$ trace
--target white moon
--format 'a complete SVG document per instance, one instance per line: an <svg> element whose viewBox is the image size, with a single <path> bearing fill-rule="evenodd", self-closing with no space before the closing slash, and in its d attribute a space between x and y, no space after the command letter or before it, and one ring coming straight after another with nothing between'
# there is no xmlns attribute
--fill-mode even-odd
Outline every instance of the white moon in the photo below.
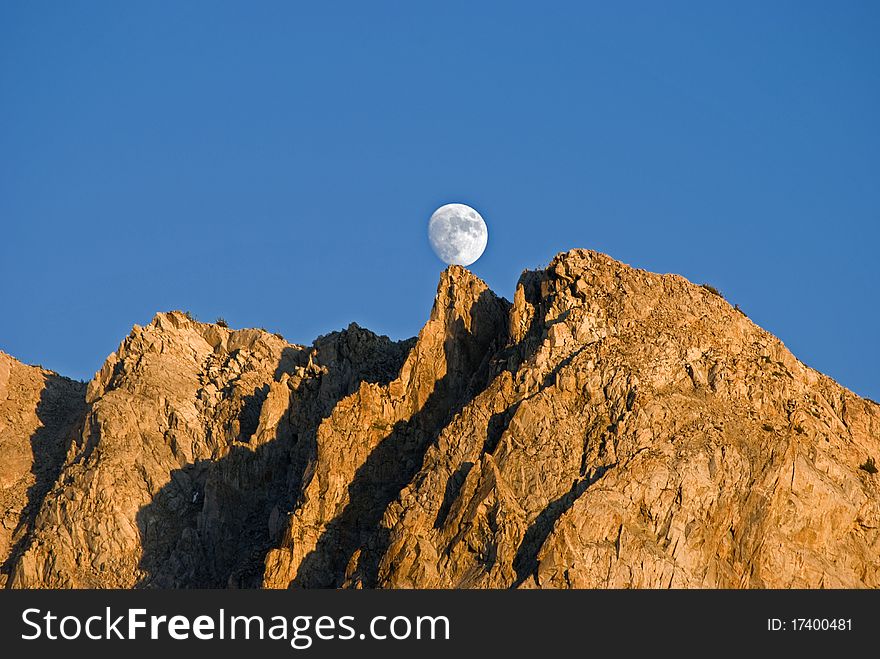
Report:
<svg viewBox="0 0 880 659"><path fill-rule="evenodd" d="M452 203L438 208L431 216L428 228L429 240L434 251L441 260L448 264L467 266L478 260L486 248L488 237L487 224L476 210L464 204Z"/></svg>

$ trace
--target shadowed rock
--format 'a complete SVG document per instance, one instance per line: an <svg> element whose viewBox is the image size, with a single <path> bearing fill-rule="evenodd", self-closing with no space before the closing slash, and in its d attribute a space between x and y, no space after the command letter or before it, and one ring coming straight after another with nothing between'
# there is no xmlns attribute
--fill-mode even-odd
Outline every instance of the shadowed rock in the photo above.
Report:
<svg viewBox="0 0 880 659"><path fill-rule="evenodd" d="M85 412L85 384L68 379L38 367L22 365L7 355L0 353L0 516L0 587L6 585L11 568L30 544L31 532L43 501L55 484L76 431Z"/></svg>
<svg viewBox="0 0 880 659"><path fill-rule="evenodd" d="M82 386L0 356L0 440L5 460L0 467L5 575L17 587L541 587L879 587L880 571L880 478L859 466L880 458L880 408L799 362L782 344L718 296L681 278L634 269L597 252L574 250L557 256L545 270L522 273L512 304L496 296L470 272L454 265L442 274L430 318L416 339L397 343L353 325L302 348L260 330L237 330L197 323L179 313L159 314L148 327L136 327L83 392Z"/></svg>

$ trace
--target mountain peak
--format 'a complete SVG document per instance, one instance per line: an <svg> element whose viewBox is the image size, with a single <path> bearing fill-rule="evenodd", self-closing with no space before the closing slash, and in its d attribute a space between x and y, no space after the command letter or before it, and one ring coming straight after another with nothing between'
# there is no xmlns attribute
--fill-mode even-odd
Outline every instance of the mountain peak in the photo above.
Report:
<svg viewBox="0 0 880 659"><path fill-rule="evenodd" d="M41 497L16 504L29 512L19 537L6 540L5 571L14 586L517 587L880 587L880 484L870 465L880 457L880 408L802 364L783 345L709 287L631 267L598 252L577 249L559 254L543 269L523 272L510 303L463 266L450 266L441 273L430 317L415 339L393 342L355 324L318 338L311 346L296 346L260 329L236 330L196 321L182 312L159 313L147 327L135 327L89 385L88 395L72 384L54 388L55 448L1 480L25 497L24 473L44 473ZM39 384L47 376L0 355L0 424L11 414L42 418ZM26 432L3 436L26 453L31 439Z"/></svg>

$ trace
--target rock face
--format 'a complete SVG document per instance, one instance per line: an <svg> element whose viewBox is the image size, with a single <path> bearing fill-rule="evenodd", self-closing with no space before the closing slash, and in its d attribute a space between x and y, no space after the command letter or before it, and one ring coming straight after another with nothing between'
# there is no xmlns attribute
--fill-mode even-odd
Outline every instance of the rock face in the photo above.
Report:
<svg viewBox="0 0 880 659"><path fill-rule="evenodd" d="M399 367L407 348L354 326L345 331L320 338L311 349L290 345L280 338L260 330L235 331L194 322L181 313L159 314L148 327L136 327L90 383L84 399L89 408L51 492L43 503L24 549L11 568L12 587L209 587L260 585L263 558L298 490L303 463L309 458L307 435L341 398L355 390L361 380L389 378Z"/></svg>
<svg viewBox="0 0 880 659"><path fill-rule="evenodd" d="M46 495L59 476L65 457L85 414L85 384L73 381L38 367L23 365L0 351L0 587L5 585L13 565L19 558L29 540L37 515Z"/></svg>
<svg viewBox="0 0 880 659"><path fill-rule="evenodd" d="M880 587L880 475L871 472L867 459L880 459L880 408L800 363L775 339L714 293L677 277L636 270L595 252L575 250L556 257L546 270L522 274L512 305L463 268L452 266L442 275L431 316L417 338L397 343L353 325L303 348L260 330L230 330L169 312L134 330L87 387L0 355L0 577L11 587L384 587L494 588L667 587Z"/></svg>

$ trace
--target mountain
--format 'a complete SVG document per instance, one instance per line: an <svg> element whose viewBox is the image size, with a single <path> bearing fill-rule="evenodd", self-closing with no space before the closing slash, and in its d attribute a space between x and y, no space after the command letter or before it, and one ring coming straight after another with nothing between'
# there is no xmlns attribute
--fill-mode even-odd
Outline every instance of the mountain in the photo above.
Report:
<svg viewBox="0 0 880 659"><path fill-rule="evenodd" d="M511 304L462 267L451 266L441 276L430 318L416 338L398 343L354 325L300 347L264 331L198 323L180 312L160 313L145 327L136 326L87 386L0 354L0 582L15 588L70 587L694 588L880 587L880 481L872 462L880 457L880 408L801 363L776 339L707 287L629 267L595 251L575 250L557 256L545 270L523 272Z"/></svg>

